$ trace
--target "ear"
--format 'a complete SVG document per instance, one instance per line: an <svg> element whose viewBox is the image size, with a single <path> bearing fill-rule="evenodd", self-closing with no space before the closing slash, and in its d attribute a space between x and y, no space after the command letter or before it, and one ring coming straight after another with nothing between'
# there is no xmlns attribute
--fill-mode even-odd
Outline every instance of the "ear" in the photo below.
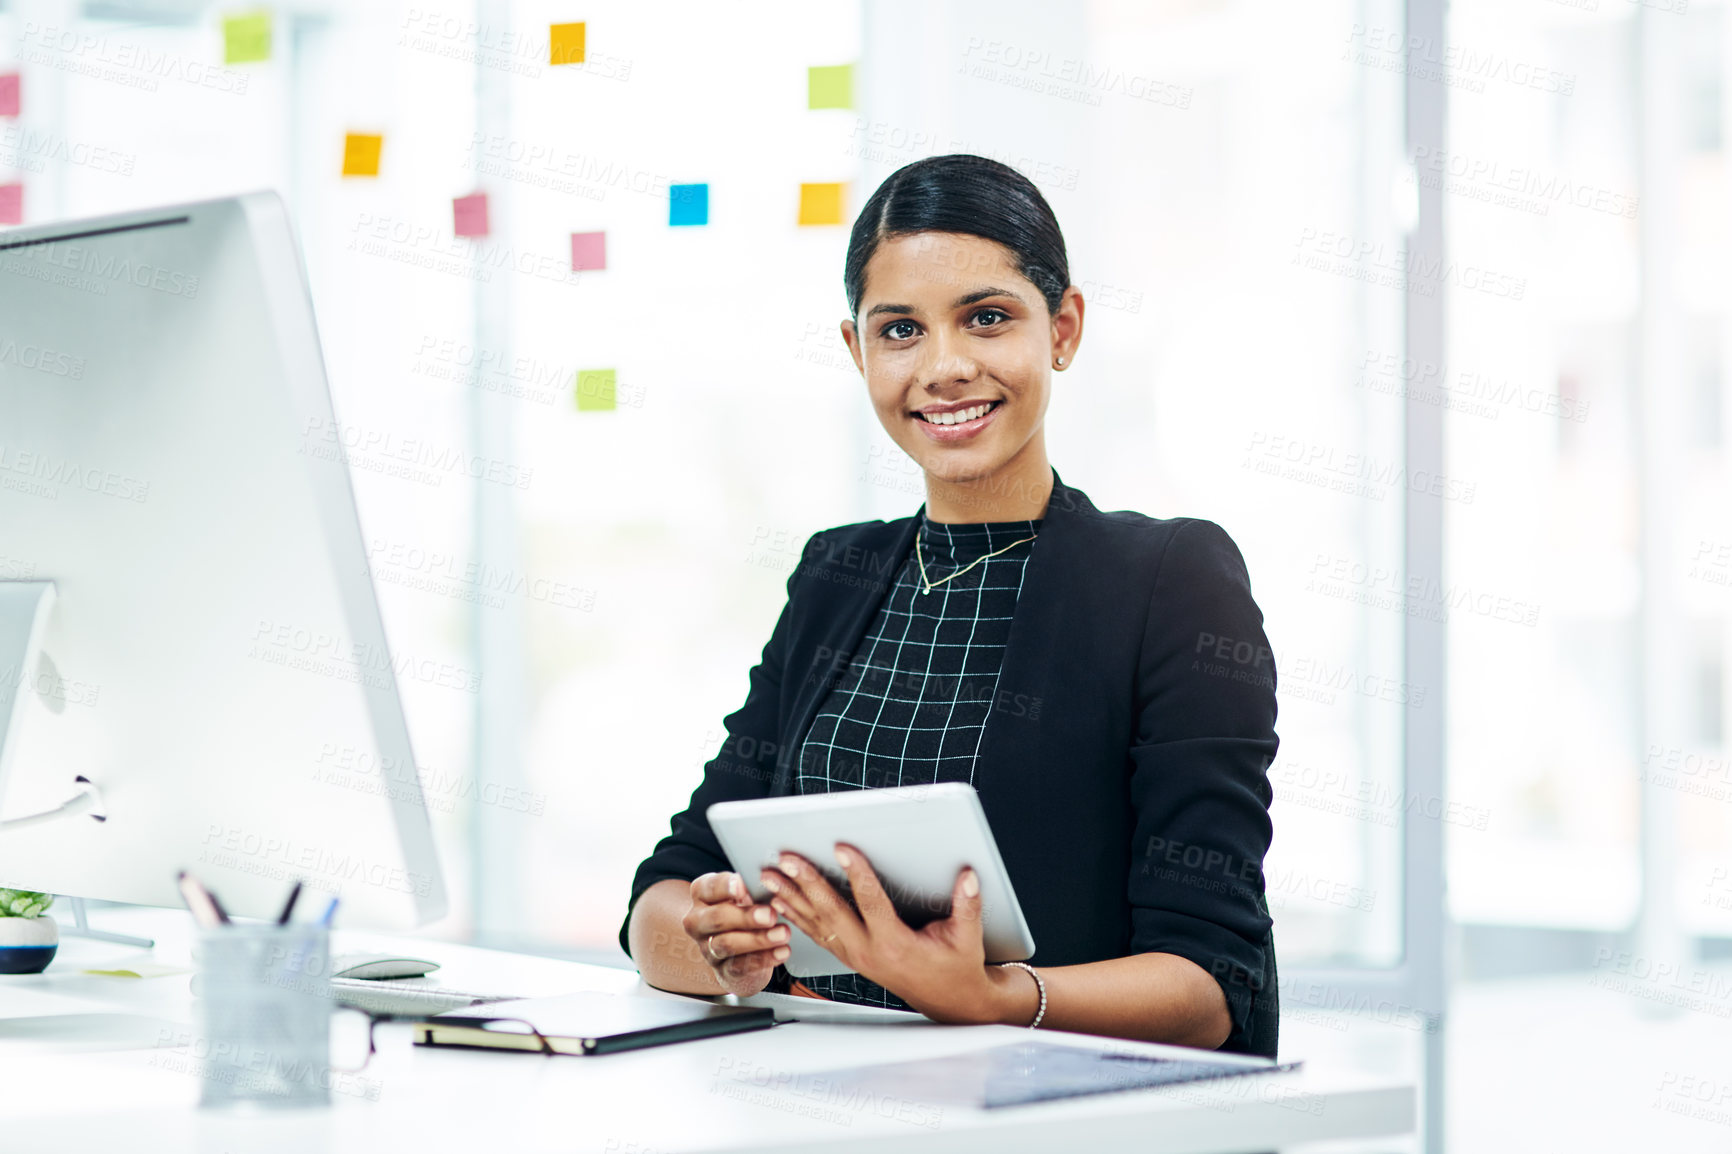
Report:
<svg viewBox="0 0 1732 1154"><path fill-rule="evenodd" d="M1082 337L1085 303L1079 288L1072 284L1066 288L1058 310L1052 317L1052 363L1061 370L1072 366ZM1057 360L1062 357L1065 363L1061 366L1057 365Z"/></svg>
<svg viewBox="0 0 1732 1154"><path fill-rule="evenodd" d="M851 320L844 320L839 324L842 337L849 350L857 369L864 379L863 352L855 323Z"/></svg>

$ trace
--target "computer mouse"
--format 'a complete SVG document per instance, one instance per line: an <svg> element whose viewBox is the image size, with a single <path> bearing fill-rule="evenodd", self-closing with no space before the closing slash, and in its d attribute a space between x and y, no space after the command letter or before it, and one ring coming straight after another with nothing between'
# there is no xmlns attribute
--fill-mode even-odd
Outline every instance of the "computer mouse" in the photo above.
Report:
<svg viewBox="0 0 1732 1154"><path fill-rule="evenodd" d="M439 963L427 960L386 953L340 954L332 958L332 976L337 978L379 980L421 977L439 968Z"/></svg>

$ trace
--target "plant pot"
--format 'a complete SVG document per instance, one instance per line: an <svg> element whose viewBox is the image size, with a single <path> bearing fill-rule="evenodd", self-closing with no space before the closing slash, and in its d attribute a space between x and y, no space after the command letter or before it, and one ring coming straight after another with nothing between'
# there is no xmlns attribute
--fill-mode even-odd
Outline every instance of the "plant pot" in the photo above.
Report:
<svg viewBox="0 0 1732 1154"><path fill-rule="evenodd" d="M42 972L54 958L58 945L58 927L52 916L42 915L34 918L0 917L0 974L29 974Z"/></svg>

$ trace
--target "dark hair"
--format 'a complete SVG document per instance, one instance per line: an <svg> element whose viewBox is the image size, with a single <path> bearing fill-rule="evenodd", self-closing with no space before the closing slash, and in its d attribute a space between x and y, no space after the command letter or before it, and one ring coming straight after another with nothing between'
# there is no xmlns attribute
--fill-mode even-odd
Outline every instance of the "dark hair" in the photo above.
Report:
<svg viewBox="0 0 1732 1154"><path fill-rule="evenodd" d="M845 264L844 284L851 316L857 318L864 288L866 266L882 239L925 231L972 234L1001 244L1015 257L1019 272L1039 289L1050 313L1056 313L1070 280L1063 235L1050 207L1031 180L1004 163L973 154L949 154L918 160L895 171L874 191L853 225Z"/></svg>

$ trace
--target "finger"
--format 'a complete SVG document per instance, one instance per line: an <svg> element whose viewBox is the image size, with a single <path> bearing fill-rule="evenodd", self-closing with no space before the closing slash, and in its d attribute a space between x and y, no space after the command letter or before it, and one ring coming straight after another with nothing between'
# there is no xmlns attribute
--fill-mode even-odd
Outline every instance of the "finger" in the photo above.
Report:
<svg viewBox="0 0 1732 1154"><path fill-rule="evenodd" d="M754 981L789 957L790 949L784 945L769 951L760 951L727 957L715 965L716 970L728 981Z"/></svg>
<svg viewBox="0 0 1732 1154"><path fill-rule="evenodd" d="M852 908L814 865L799 855L784 854L781 870L799 886L801 895L809 907L813 918L821 923L834 919L843 924L861 924Z"/></svg>
<svg viewBox="0 0 1732 1154"><path fill-rule="evenodd" d="M882 883L866 858L857 848L843 843L837 843L835 857L847 875L851 894L860 915L868 926L877 929L903 925Z"/></svg>
<svg viewBox="0 0 1732 1154"><path fill-rule="evenodd" d="M732 904L719 903L694 906L688 918L688 930L693 933L706 935L737 930L765 930L777 921L775 912L767 905L756 905L744 908Z"/></svg>
<svg viewBox="0 0 1732 1154"><path fill-rule="evenodd" d="M977 948L983 948L982 900L978 875L972 868L965 866L959 872L951 893L952 912L948 918L928 924L927 928L951 941L976 943Z"/></svg>
<svg viewBox="0 0 1732 1154"><path fill-rule="evenodd" d="M789 924L804 934L816 944L831 952L836 954L842 939L836 930L825 927L809 916L795 912L783 905L778 911L784 916ZM773 907L781 904L779 898L772 901Z"/></svg>
<svg viewBox="0 0 1732 1154"><path fill-rule="evenodd" d="M815 916L815 911L798 874L791 875L784 869L766 868L761 875L761 881L772 893L772 909L778 900L786 907L809 919ZM812 876L808 867L807 877Z"/></svg>
<svg viewBox="0 0 1732 1154"><path fill-rule="evenodd" d="M731 898L730 880L738 875L719 872L710 872L699 876L691 881L691 895L694 901L709 904L724 902Z"/></svg>
<svg viewBox="0 0 1732 1154"><path fill-rule="evenodd" d="M743 907L749 907L754 904L753 900L745 885L743 878L737 873L730 872L724 875L728 880L729 895L735 903Z"/></svg>
<svg viewBox="0 0 1732 1154"><path fill-rule="evenodd" d="M773 894L769 904L772 911L809 937L826 937L830 931L819 931L814 909L797 882L778 869L765 868L761 881Z"/></svg>
<svg viewBox="0 0 1732 1154"><path fill-rule="evenodd" d="M979 924L981 920L982 898L978 875L972 867L965 866L959 873L952 894L952 908L951 919L961 923Z"/></svg>
<svg viewBox="0 0 1732 1154"><path fill-rule="evenodd" d="M703 947L713 960L757 952L770 951L787 944L790 935L788 927L779 925L766 930L736 931L725 932L705 937L702 941Z"/></svg>
<svg viewBox="0 0 1732 1154"><path fill-rule="evenodd" d="M798 897L791 896L783 903L801 919L797 924L808 937L844 962L858 956L864 944L865 926L855 911L822 874L806 860L790 854L790 859L784 863L784 870L791 870L799 886Z"/></svg>

